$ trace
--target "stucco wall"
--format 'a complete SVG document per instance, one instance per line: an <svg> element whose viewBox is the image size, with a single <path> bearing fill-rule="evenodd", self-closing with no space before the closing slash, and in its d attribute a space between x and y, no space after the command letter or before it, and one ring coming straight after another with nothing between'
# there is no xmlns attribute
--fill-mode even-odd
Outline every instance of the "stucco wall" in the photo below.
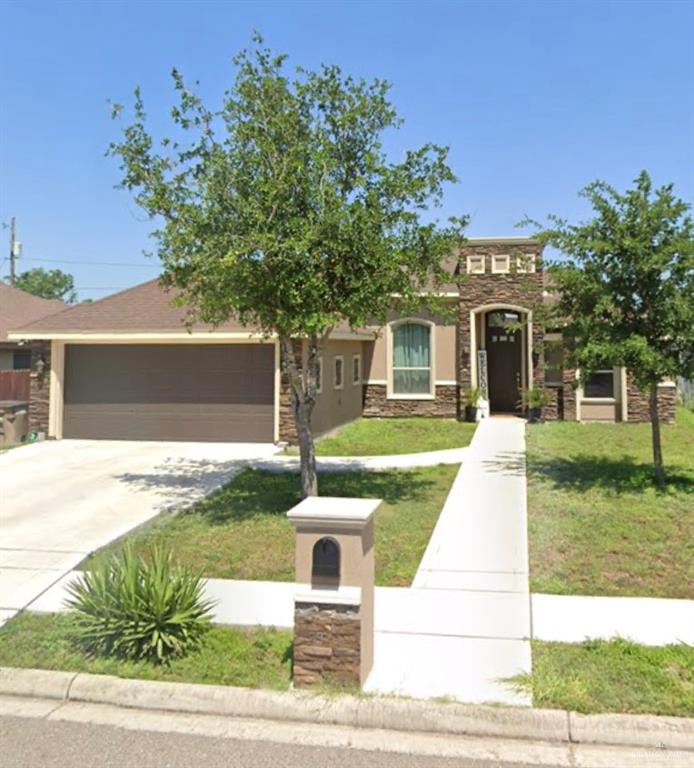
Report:
<svg viewBox="0 0 694 768"><path fill-rule="evenodd" d="M456 381L456 317L452 314L448 317L425 312L418 312L406 316L415 319L426 320L435 324L434 337L434 374L435 382L444 382L448 383ZM365 375L365 382L381 383L387 380L388 367L387 338L387 328L374 325L369 328L378 334L374 342L365 345L367 349L364 369ZM392 312L387 316L387 322L404 319L403 315Z"/></svg>
<svg viewBox="0 0 694 768"><path fill-rule="evenodd" d="M352 367L353 355L362 354L362 382L364 374L364 343L360 341L332 341L319 351L323 367L323 381L322 392L318 394L312 417L313 432L315 436L325 433L360 416L362 411L363 395L363 383L355 385L352 378ZM280 388L279 418L280 424L280 440L295 444L297 439L292 406L292 397L287 379L282 373ZM338 390L334 388L334 358L340 354L344 360L344 381L343 388Z"/></svg>
<svg viewBox="0 0 694 768"><path fill-rule="evenodd" d="M621 410L619 403L598 403L587 401L581 401L580 410L582 421L607 421L611 422L618 421Z"/></svg>
<svg viewBox="0 0 694 768"><path fill-rule="evenodd" d="M363 362L362 342L330 342L321 352L323 368L323 383L322 392L318 395L313 414L314 434L322 434L361 415L363 394L362 381L358 384L353 384L352 368L354 355L362 355L362 379L363 381ZM334 389L334 358L342 355L344 363L344 379L342 389Z"/></svg>

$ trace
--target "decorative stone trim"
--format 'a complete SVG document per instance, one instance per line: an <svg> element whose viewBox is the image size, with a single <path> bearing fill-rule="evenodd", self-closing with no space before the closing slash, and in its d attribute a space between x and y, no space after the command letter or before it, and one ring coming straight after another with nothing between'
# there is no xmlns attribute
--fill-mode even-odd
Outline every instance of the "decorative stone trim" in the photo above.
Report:
<svg viewBox="0 0 694 768"><path fill-rule="evenodd" d="M359 605L322 605L297 603L295 607L293 664L293 678L295 685L307 687L327 682L360 686L361 642L361 618Z"/></svg>
<svg viewBox="0 0 694 768"><path fill-rule="evenodd" d="M485 274L470 274L462 285L459 306L458 378L462 389L470 389L472 381L470 362L470 350L472 342L472 331L470 323L471 312L490 304L524 307L531 311L542 302L543 290L543 275L540 263L541 246L524 246L523 255L527 258L533 255L537 272L515 272L515 256L511 261L513 270L508 273L492 274L493 257L500 255L515 255L516 249L506 244L485 243L465 246L463 250L464 257L472 255L484 257L485 263ZM532 326L531 346L533 351L529 363L532 367L532 380L535 386L544 386L544 358L543 347L544 327L534 319Z"/></svg>
<svg viewBox="0 0 694 768"><path fill-rule="evenodd" d="M51 354L51 346L50 341L30 341L31 358L29 417L29 430L44 433L47 437L49 425L50 386Z"/></svg>
<svg viewBox="0 0 694 768"><path fill-rule="evenodd" d="M363 417L382 417L395 418L400 417L423 416L446 418L459 418L460 412L458 389L457 385L435 385L435 397L431 399L400 399L387 397L387 386L369 383L364 386L364 400Z"/></svg>
<svg viewBox="0 0 694 768"><path fill-rule="evenodd" d="M649 395L638 388L631 374L627 373L627 418L629 422L637 423L642 422L650 422L650 414ZM659 386L657 391L658 411L661 422L666 423L675 423L677 393L675 386Z"/></svg>

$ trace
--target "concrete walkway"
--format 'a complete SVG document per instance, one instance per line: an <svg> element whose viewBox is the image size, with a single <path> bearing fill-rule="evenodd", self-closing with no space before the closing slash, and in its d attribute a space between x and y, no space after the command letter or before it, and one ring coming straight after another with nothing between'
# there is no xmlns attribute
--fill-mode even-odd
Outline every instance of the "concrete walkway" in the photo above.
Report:
<svg viewBox="0 0 694 768"><path fill-rule="evenodd" d="M565 595L531 594L533 633L534 639L558 642L579 643L589 638L607 639L621 637L643 645L658 646L682 643L694 646L694 600L638 597Z"/></svg>
<svg viewBox="0 0 694 768"><path fill-rule="evenodd" d="M525 513L524 424L521 420L489 420L479 426L452 487L415 580L414 588L378 588L375 601L375 666L366 688L371 691L425 698L448 696L462 701L529 704L529 698L505 685L502 680L530 669L530 630ZM219 600L216 619L223 623L291 625L295 584L208 581L208 592ZM34 610L59 610L65 581L29 606ZM273 459L247 462L257 466L286 468L287 462ZM398 458L413 466L422 456L377 457L384 462Z"/></svg>
<svg viewBox="0 0 694 768"><path fill-rule="evenodd" d="M95 550L122 536L163 511L189 505L228 481L252 459L270 455L278 449L272 444L150 442L64 440L36 443L0 454L0 623L30 603Z"/></svg>
<svg viewBox="0 0 694 768"><path fill-rule="evenodd" d="M439 518L411 589L391 591L387 598L376 595L377 626L374 669L367 685L368 690L420 697L450 696L466 702L492 702L520 705L530 704L529 696L511 689L503 680L531 669L531 633L527 541L524 421L516 419L489 419L480 423Z"/></svg>
<svg viewBox="0 0 694 768"><path fill-rule="evenodd" d="M453 465L462 463L466 458L469 447L396 455L333 457L318 457L316 462L318 472L381 471L405 469L443 465ZM276 455L271 457L253 461L248 464L254 468L274 472L298 472L300 468L299 456Z"/></svg>

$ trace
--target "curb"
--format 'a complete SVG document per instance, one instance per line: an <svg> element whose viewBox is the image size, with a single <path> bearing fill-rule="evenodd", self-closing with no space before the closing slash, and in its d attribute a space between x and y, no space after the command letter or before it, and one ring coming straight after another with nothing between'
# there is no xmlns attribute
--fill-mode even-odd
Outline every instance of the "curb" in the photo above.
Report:
<svg viewBox="0 0 694 768"><path fill-rule="evenodd" d="M125 679L95 674L0 667L0 695L20 696L173 712L336 725L353 727L454 735L466 735L565 743L694 750L694 719L643 715L583 715L562 710L527 709L378 697L328 696L296 691L279 692L234 687Z"/></svg>

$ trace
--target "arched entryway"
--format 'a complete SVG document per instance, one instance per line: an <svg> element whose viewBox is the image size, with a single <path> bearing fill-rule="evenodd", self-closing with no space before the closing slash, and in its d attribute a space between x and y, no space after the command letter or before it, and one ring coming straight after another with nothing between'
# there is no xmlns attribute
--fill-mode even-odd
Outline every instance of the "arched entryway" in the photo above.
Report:
<svg viewBox="0 0 694 768"><path fill-rule="evenodd" d="M492 414L515 413L520 411L521 389L530 386L531 362L532 315L530 310L516 305L493 304L480 307L471 312L472 343L471 348L471 361L472 385L485 390Z"/></svg>

